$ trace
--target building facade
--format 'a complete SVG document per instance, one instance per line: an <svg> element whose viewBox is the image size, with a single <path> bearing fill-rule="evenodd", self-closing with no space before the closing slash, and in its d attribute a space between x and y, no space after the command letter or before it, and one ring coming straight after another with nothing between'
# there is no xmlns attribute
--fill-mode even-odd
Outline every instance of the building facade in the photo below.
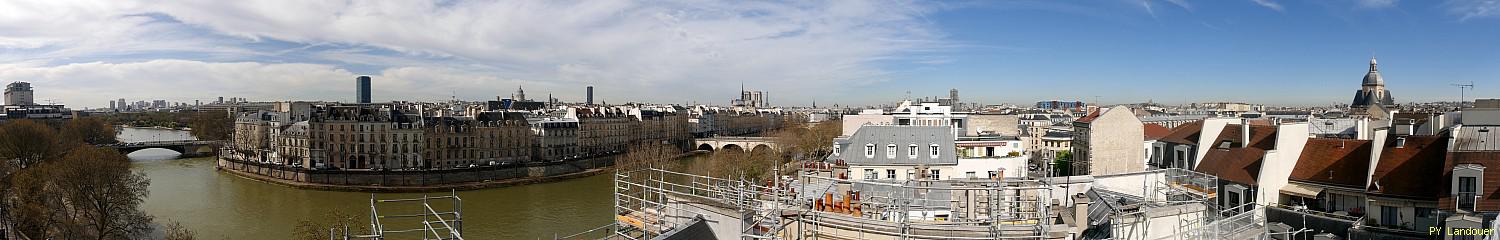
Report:
<svg viewBox="0 0 1500 240"><path fill-rule="evenodd" d="M1145 169L1145 152L1142 148L1144 137L1143 125L1129 108L1121 106L1098 111L1074 121L1073 125L1071 170L1073 175L1101 175L1141 171Z"/></svg>

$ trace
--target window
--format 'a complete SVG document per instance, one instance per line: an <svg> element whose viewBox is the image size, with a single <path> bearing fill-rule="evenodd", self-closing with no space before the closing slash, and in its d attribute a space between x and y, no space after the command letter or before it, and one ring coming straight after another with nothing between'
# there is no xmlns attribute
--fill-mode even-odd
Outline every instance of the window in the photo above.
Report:
<svg viewBox="0 0 1500 240"><path fill-rule="evenodd" d="M1476 199L1476 177L1459 177L1457 197L1458 205L1459 209L1473 210Z"/></svg>
<svg viewBox="0 0 1500 240"><path fill-rule="evenodd" d="M908 157L912 159L916 158L918 154L918 146L914 144L908 146Z"/></svg>
<svg viewBox="0 0 1500 240"><path fill-rule="evenodd" d="M865 169L864 172L864 178L867 180L873 180L877 179L878 175L876 174L874 169Z"/></svg>
<svg viewBox="0 0 1500 240"><path fill-rule="evenodd" d="M933 158L938 158L939 156L939 147L937 144L933 144L929 146L930 156Z"/></svg>
<svg viewBox="0 0 1500 240"><path fill-rule="evenodd" d="M1388 226L1397 226L1399 222L1399 208L1395 207L1387 206L1380 206L1381 213L1380 216L1380 224Z"/></svg>
<svg viewBox="0 0 1500 240"><path fill-rule="evenodd" d="M970 179L974 179L977 178L976 172L972 171L970 171L965 173L966 178Z"/></svg>
<svg viewBox="0 0 1500 240"><path fill-rule="evenodd" d="M939 180L941 179L940 175L941 177L940 171L936 169L932 169L931 171L930 169L930 180Z"/></svg>
<svg viewBox="0 0 1500 240"><path fill-rule="evenodd" d="M886 157L889 159L894 159L896 155L896 145L892 144L888 144L887 148L886 149Z"/></svg>
<svg viewBox="0 0 1500 240"><path fill-rule="evenodd" d="M896 170L892 169L887 169L886 171L887 179L896 179Z"/></svg>
<svg viewBox="0 0 1500 240"><path fill-rule="evenodd" d="M840 155L841 149L842 148L838 145L834 145L832 155L836 156Z"/></svg>
<svg viewBox="0 0 1500 240"><path fill-rule="evenodd" d="M998 177L996 171L988 171L988 177L992 179L994 179Z"/></svg>
<svg viewBox="0 0 1500 240"><path fill-rule="evenodd" d="M1432 208L1416 207L1415 207L1414 211L1415 213L1415 217L1418 218L1432 218L1432 213L1436 210Z"/></svg>
<svg viewBox="0 0 1500 240"><path fill-rule="evenodd" d="M865 147L865 157L869 158L873 158L875 154L875 146L872 144L867 144Z"/></svg>

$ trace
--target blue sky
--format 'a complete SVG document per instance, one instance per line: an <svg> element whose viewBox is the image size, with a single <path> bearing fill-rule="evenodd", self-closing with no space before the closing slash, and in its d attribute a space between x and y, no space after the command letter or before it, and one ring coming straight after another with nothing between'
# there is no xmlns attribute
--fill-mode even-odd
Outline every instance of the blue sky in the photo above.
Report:
<svg viewBox="0 0 1500 240"><path fill-rule="evenodd" d="M521 85L532 99L550 94L565 101L581 101L584 85L597 85L597 98L613 103L636 102L727 104L742 83L752 90L767 90L774 104L865 105L889 103L907 96L937 96L957 87L966 101L1021 104L1050 99L1078 99L1105 103L1235 101L1281 105L1325 105L1349 102L1372 55L1379 58L1382 73L1398 102L1454 100L1459 92L1449 83L1473 81L1477 86L1469 96L1493 97L1500 71L1500 2L1489 0L1337 0L1315 1L1263 0L933 1L440 1L266 1L235 3L204 0L156 1L9 1L0 3L0 81L30 81L37 89L37 96L76 107L104 107L111 99L185 101L244 96L253 100L352 100L353 76L375 76L375 100L480 100L509 95Z"/></svg>

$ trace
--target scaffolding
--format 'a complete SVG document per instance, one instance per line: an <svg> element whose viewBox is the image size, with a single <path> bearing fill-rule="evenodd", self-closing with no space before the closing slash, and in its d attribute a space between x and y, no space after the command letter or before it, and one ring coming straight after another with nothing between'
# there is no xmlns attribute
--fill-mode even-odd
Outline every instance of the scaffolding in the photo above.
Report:
<svg viewBox="0 0 1500 240"><path fill-rule="evenodd" d="M951 180L935 181L919 180L892 182L848 180L814 175L787 176L761 183L697 175L658 169L619 171L614 176L614 223L576 234L554 237L558 239L656 239L692 231L694 226L709 224L717 238L762 239L1035 239L1047 237L1052 232L1053 221L1051 187L1042 181L1024 180Z"/></svg>
<svg viewBox="0 0 1500 240"><path fill-rule="evenodd" d="M1217 202L1218 177L1184 169L1170 168L1107 176L1096 176L1094 186L1089 196L1102 202L1093 203L1102 207L1092 211L1107 210L1109 237L1116 239L1222 239L1242 228L1232 227L1221 221L1226 215L1233 215L1243 211L1246 206L1235 206L1229 209L1222 209ZM1156 229L1172 229L1165 233L1152 231L1154 225L1169 224ZM1235 215L1236 222L1244 220L1243 215ZM1130 190L1138 182L1139 191Z"/></svg>
<svg viewBox="0 0 1500 240"><path fill-rule="evenodd" d="M346 227L344 239L372 239L381 240L389 238L398 239L406 239L415 238L420 234L421 239L448 240L462 240L463 224L462 199L451 189L449 195L434 196L424 195L419 198L389 199L379 199L372 193L369 203L370 219L370 233L363 235L349 235ZM401 213L389 215L382 215L381 208L396 208Z"/></svg>

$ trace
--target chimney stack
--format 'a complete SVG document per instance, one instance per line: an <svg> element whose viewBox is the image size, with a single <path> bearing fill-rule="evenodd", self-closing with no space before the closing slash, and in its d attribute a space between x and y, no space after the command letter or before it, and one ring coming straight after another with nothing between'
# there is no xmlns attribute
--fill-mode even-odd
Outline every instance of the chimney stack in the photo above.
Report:
<svg viewBox="0 0 1500 240"><path fill-rule="evenodd" d="M1240 129L1241 127L1241 145L1240 147L1244 148L1249 146L1250 142L1250 125L1249 119L1242 118L1241 124Z"/></svg>

